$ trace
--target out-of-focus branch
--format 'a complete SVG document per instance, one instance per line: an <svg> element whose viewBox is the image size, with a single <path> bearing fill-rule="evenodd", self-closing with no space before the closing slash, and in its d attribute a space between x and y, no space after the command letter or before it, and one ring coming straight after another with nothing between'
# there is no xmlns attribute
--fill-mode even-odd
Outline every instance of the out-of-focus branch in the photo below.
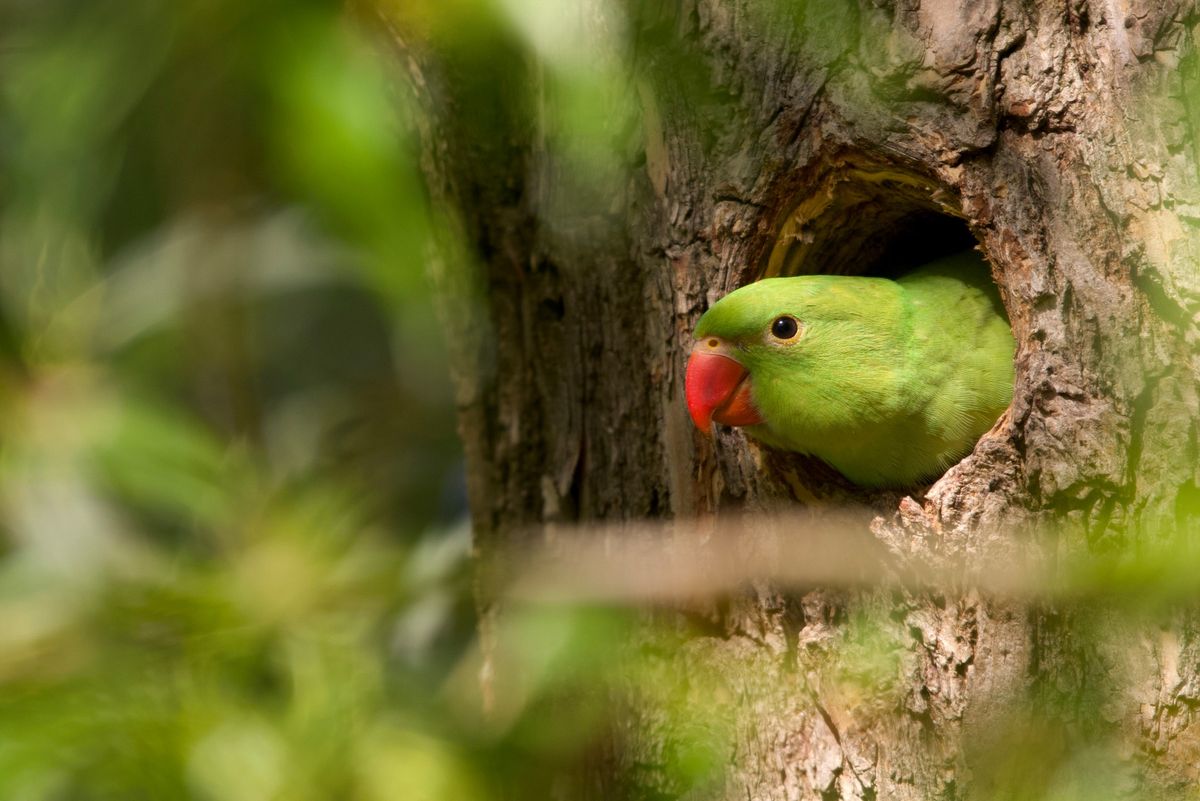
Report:
<svg viewBox="0 0 1200 801"><path fill-rule="evenodd" d="M678 601L729 594L761 582L789 589L890 587L920 592L976 591L992 597L1066 602L1100 600L1129 605L1188 602L1200 597L1200 586L1195 582L1200 554L1182 538L1165 537L1161 547L1108 555L1048 556L1043 544L1052 541L1048 531L1033 531L1021 538L1029 546L1021 551L948 558L937 564L900 558L890 552L869 532L869 513L852 510L820 517L791 514L749 516L556 528L543 544L510 556L508 571L495 585L503 597L513 601L635 604Z"/></svg>

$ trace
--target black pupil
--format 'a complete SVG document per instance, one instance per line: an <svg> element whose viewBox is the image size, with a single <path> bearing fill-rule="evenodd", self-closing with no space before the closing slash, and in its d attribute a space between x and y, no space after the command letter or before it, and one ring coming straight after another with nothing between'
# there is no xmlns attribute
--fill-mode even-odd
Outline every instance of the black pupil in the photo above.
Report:
<svg viewBox="0 0 1200 801"><path fill-rule="evenodd" d="M798 325L796 320L790 317L784 316L776 319L772 325L772 332L777 338L784 339L789 339L795 336L798 330Z"/></svg>

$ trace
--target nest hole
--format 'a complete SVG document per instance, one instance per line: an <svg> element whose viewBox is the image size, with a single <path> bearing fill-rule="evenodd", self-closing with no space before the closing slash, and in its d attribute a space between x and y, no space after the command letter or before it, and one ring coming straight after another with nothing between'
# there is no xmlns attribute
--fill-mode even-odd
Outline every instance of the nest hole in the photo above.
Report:
<svg viewBox="0 0 1200 801"><path fill-rule="evenodd" d="M889 167L857 167L838 171L817 182L818 188L784 214L775 241L759 271L759 278L819 273L849 275L867 275L894 278L928 262L978 245L951 193L927 179Z"/></svg>
<svg viewBox="0 0 1200 801"><path fill-rule="evenodd" d="M924 176L892 166L850 163L844 160L818 174L802 177L803 198L789 207L775 227L776 237L758 267L756 278L812 274L863 275L895 279L927 263L969 249L979 249L980 243L970 230L956 194L943 185ZM931 482L902 490L858 488L817 460L794 453L770 451L767 458L772 471L782 476L792 475L788 485L804 484L814 497L851 497L877 505L881 509L894 508L904 493L922 497Z"/></svg>

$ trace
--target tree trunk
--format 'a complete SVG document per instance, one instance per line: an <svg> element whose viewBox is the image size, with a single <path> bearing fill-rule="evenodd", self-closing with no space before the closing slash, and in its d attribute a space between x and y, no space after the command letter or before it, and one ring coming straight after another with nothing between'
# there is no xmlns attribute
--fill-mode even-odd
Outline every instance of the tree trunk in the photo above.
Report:
<svg viewBox="0 0 1200 801"><path fill-rule="evenodd" d="M397 27L426 116L422 134L432 196L455 211L445 224L473 250L477 268L458 270L466 255L444 252L439 280L447 297L475 531L484 566L502 559L514 542L574 521L674 518L703 522L714 514L857 502L878 511L873 535L899 558L927 563L1035 546L1045 552L1102 552L1191 523L1197 510L1198 329L1196 121L1196 10L1189 4L1143 0L834 2L783 3L684 0L624 5L623 28L595 1L576 8L598 32L610 24L624 31L625 83L599 100L610 167L580 174L552 122L556 87L541 65L511 44L490 42L486 56L439 52ZM1104 723L1127 743L1130 787L1162 788L1196 776L1200 731L1190 725L1200 691L1200 628L1188 617L1123 632L1115 645L1075 639L1079 613L972 593L811 592L793 595L762 587L708 612L717 626L668 668L685 677L701 661L728 685L719 704L737 728L722 793L729 798L955 799L1000 780L971 759L971 745L1002 736L993 713L1015 698L1071 699L1099 674L1119 686ZM683 403L683 373L692 327L705 308L730 290L764 275L827 272L887 274L977 242L991 263L1018 343L1013 405L968 457L930 487L904 492L864 492L813 460L767 451L727 428L710 441L692 428ZM880 610L896 639L899 685L886 699L848 692L828 667L852 664L853 622L862 610ZM674 733L644 727L638 749L648 763ZM1050 514L1069 525L1027 540L1014 532ZM1059 716L1082 731L1078 708L1063 703ZM485 626L496 605L483 598ZM479 69L495 78L481 89Z"/></svg>

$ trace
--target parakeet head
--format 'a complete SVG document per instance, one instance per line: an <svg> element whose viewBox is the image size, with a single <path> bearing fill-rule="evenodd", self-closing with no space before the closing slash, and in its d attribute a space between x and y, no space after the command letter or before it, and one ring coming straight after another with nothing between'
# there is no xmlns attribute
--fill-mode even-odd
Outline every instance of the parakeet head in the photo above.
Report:
<svg viewBox="0 0 1200 801"><path fill-rule="evenodd" d="M794 450L807 450L806 435L846 424L867 413L889 385L900 310L893 282L882 279L835 276L802 276L766 279L738 289L715 304L701 318L693 334L697 340L690 355L686 377L687 405L694 423L707 434L713 421L730 426L746 426L759 439Z"/></svg>

